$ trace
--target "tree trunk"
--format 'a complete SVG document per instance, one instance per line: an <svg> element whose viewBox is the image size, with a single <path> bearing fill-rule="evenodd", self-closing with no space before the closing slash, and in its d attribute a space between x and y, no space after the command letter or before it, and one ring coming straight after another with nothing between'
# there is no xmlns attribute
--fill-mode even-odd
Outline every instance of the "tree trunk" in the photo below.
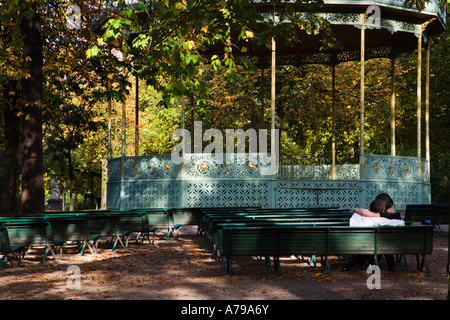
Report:
<svg viewBox="0 0 450 320"><path fill-rule="evenodd" d="M17 82L14 81L10 83L11 85L11 91L8 89L4 90L3 101L6 104L3 106L4 116L4 130L3 161L2 188L1 203L1 216L13 216L17 214L18 208L18 193L19 181L18 162L20 135L20 123L19 118L17 115L17 102L18 104ZM13 96L9 92L16 92Z"/></svg>
<svg viewBox="0 0 450 320"><path fill-rule="evenodd" d="M75 207L74 205L73 190L73 183L74 177L73 170L73 166L71 158L71 148L70 150L69 148L67 157L68 155L69 182L69 202L70 210L73 211Z"/></svg>
<svg viewBox="0 0 450 320"><path fill-rule="evenodd" d="M447 296L447 300L450 300L450 250L447 250L448 252L446 269L447 273L448 283ZM448 248L450 248L450 230L447 231L448 243ZM450 219L450 207L449 209L449 221Z"/></svg>
<svg viewBox="0 0 450 320"><path fill-rule="evenodd" d="M43 60L40 17L38 11L38 5L35 1L27 5L35 14L30 18L23 17L20 23L20 28L23 45L23 56L24 60L23 65L24 76L22 79L22 94L21 98L22 124L22 214L28 214L43 213L45 205L43 174L43 149L42 116L43 76L42 72Z"/></svg>

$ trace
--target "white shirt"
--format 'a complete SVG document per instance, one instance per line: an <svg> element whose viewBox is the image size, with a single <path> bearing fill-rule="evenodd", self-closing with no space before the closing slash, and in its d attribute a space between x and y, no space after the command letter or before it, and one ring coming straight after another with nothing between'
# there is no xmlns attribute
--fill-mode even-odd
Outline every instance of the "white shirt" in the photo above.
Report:
<svg viewBox="0 0 450 320"><path fill-rule="evenodd" d="M357 213L354 213L350 219L350 227L367 226L404 226L405 224L403 220L395 219L389 219L382 217L369 217L363 216Z"/></svg>

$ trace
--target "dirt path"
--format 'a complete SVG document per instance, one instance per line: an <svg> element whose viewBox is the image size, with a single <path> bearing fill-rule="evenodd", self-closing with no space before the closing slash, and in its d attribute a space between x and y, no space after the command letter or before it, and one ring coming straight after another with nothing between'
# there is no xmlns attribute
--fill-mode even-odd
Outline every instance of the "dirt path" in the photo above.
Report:
<svg viewBox="0 0 450 320"><path fill-rule="evenodd" d="M51 256L42 266L38 265L38 254L43 252L31 252L17 269L6 266L0 267L0 300L137 300L141 299L163 300L307 300L446 300L448 288L446 270L448 243L448 233L446 225L441 236L435 236L433 254L427 258L431 269L431 274L416 269L415 257L407 256L408 270L401 261L396 264L396 271L388 272L383 259L380 264L381 272L381 289L368 290L367 281L370 275L364 270L353 269L347 273L340 270L346 262L341 258L335 257L330 258L331 275L321 272L320 259L315 268L308 260L292 257L281 259L281 277L265 264L253 258L238 258L233 263L233 277L228 276L219 262L212 257L202 237L198 237L189 229L183 230L178 241L172 239L166 242L163 233L156 241L157 247L147 243L140 247L132 242L127 250L120 247L113 252L102 243L98 254L94 256L87 252L81 257L75 253L75 247L68 246L62 260L56 262ZM70 265L79 267L80 277L67 272Z"/></svg>

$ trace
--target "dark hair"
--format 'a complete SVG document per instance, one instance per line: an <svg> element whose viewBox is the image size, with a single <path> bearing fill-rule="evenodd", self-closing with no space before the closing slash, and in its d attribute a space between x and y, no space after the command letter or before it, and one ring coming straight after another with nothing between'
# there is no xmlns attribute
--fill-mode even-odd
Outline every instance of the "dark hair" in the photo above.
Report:
<svg viewBox="0 0 450 320"><path fill-rule="evenodd" d="M393 207L394 203L391 197L386 193L381 193L374 199L377 200L381 200L385 202L385 206L386 206L385 210L389 209L389 208Z"/></svg>
<svg viewBox="0 0 450 320"><path fill-rule="evenodd" d="M386 209L386 205L384 200L380 199L375 199L370 205L370 211L378 213L384 212Z"/></svg>

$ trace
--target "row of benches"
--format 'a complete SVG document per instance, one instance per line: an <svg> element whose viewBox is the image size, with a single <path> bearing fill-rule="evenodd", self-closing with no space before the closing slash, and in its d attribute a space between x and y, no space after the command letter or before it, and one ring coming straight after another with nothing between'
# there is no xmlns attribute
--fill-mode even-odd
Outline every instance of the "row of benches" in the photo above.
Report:
<svg viewBox="0 0 450 320"><path fill-rule="evenodd" d="M78 242L80 255L82 255L87 245L92 254L96 254L99 239L104 238L110 239L114 251L119 242L126 249L130 234L139 233L141 245L146 238L150 243L154 243L156 230L167 229L166 242L170 236L178 238L178 230L182 225L175 222L173 213L168 209L149 209L147 210L109 211L85 211L48 213L41 215L6 217L0 217L0 251L3 255L0 265L4 264L8 261L13 265L12 258L18 258L18 265L29 247L44 246L45 250L41 262L43 263L50 252L56 258L55 250L59 248L61 258L64 244L68 241Z"/></svg>
<svg viewBox="0 0 450 320"><path fill-rule="evenodd" d="M205 231L205 237L214 255L222 262L228 273L232 275L231 263L234 256L242 256L273 257L275 264L275 269L280 273L279 257L284 256L298 255L303 256L321 256L326 261L323 265L330 272L328 256L369 255L373 255L377 264L377 255L401 255L412 254L416 255L419 269L426 265L429 272L425 257L433 252L433 226L422 225L418 226L409 223L405 226L399 227L349 227L349 219L352 213L347 210L332 208L325 209L297 209L283 210L241 209L235 210L211 209L203 211L201 228ZM423 260L418 263L420 254Z"/></svg>
<svg viewBox="0 0 450 320"><path fill-rule="evenodd" d="M203 233L215 256L220 259L231 276L231 262L233 256L256 256L273 257L279 272L279 257L286 255L320 255L325 257L326 265L329 273L328 255L373 254L409 254L422 255L422 264L418 265L422 268L426 255L432 253L433 226L378 227L354 228L347 225L351 214L348 210L333 208L306 209L302 208L283 209L239 208L165 208L167 209L119 210L50 213L37 216L26 216L10 218L0 218L1 250L4 254L0 266L15 255L20 257L30 245L44 245L46 249L42 262L50 251L56 258L53 248L62 247L66 241L76 241L80 243L80 255L87 245L92 253L96 252L98 240L102 236L111 237L113 250L118 242L127 248L129 233L136 232L142 234L141 245L146 237L150 242L154 242L155 230L167 228L167 241L171 235L178 238L177 230L183 225L198 225L198 233ZM407 210L405 218L413 220L411 210ZM153 240L149 239L153 232Z"/></svg>

